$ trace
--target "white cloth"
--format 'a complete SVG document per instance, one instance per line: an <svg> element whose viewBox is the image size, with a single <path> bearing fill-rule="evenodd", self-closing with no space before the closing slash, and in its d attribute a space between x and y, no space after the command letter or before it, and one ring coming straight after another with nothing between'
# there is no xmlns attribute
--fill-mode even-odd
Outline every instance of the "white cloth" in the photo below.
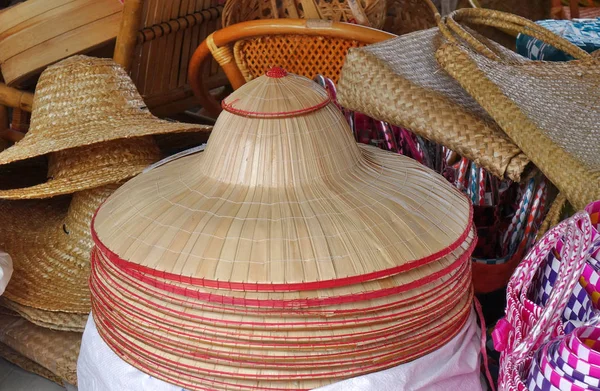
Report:
<svg viewBox="0 0 600 391"><path fill-rule="evenodd" d="M447 391L453 390L474 391L482 391L479 370L480 348L480 330L476 322L476 317L474 311L467 323L460 333L448 343L436 351L409 363L386 370L335 383L318 389L318 391ZM79 391L106 391L110 390L131 391L185 391L184 389L154 378L138 370L119 358L100 337L91 316L90 315L84 333L77 368Z"/></svg>
<svg viewBox="0 0 600 391"><path fill-rule="evenodd" d="M12 275L13 271L13 266L12 259L9 254L8 254L0 250L0 296L4 293L6 287Z"/></svg>

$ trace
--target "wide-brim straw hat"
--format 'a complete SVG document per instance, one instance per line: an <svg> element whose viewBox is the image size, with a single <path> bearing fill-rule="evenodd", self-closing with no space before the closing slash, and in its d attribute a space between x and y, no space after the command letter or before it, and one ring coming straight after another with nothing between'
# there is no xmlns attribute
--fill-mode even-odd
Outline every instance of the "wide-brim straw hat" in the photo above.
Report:
<svg viewBox="0 0 600 391"><path fill-rule="evenodd" d="M89 224L95 210L119 185L114 184L78 193L71 197L59 197L49 200L0 201L0 246L13 258L14 274L3 295L3 300L9 302L8 307L21 313L30 320L42 326L66 330L81 330L83 324L81 315L88 314L90 309L90 295L88 285L89 271L89 256L92 246Z"/></svg>
<svg viewBox="0 0 600 391"><path fill-rule="evenodd" d="M130 140L116 140L55 152L48 155L47 174L45 178L40 178L41 168L35 172L31 166L24 170L22 162L0 166L0 172L5 173L8 179L4 184L6 189L0 188L0 199L35 199L48 198L82 191L124 181L138 174L151 164L157 161L161 155L159 150L152 139L148 136ZM26 178L22 180L17 178L32 175L32 179Z"/></svg>
<svg viewBox="0 0 600 391"><path fill-rule="evenodd" d="M171 279L219 289L270 291L277 290L307 290L347 285L397 274L442 258L463 243L471 229L471 206L468 200L443 178L411 159L369 147L358 147L345 120L324 91L310 80L293 75L279 77L265 76L245 85L224 101L224 112L217 121L205 152L180 159L135 177L110 197L98 212L92 228L107 252L138 270Z"/></svg>
<svg viewBox="0 0 600 391"><path fill-rule="evenodd" d="M50 153L120 139L131 138L156 134L190 132L208 132L212 127L159 120L150 113L127 73L111 59L96 58L80 55L69 58L47 68L41 75L38 81L34 98L30 128L24 138L13 146L0 153L0 165Z"/></svg>
<svg viewBox="0 0 600 391"><path fill-rule="evenodd" d="M275 69L237 90L223 102L224 111L218 119L205 152L183 157L152 169L129 181L104 202L91 223L94 242L90 283L94 318L100 335L117 354L140 370L188 389L310 389L338 380L400 364L432 351L456 335L469 315L472 297L470 258L475 241L470 202L443 178L411 159L355 143L345 119L323 89L308 79Z"/></svg>

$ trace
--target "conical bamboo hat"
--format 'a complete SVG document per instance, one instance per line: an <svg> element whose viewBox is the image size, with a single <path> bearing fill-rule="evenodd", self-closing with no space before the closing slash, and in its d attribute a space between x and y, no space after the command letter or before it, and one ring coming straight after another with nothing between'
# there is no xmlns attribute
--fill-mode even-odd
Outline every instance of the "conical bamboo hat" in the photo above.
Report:
<svg viewBox="0 0 600 391"><path fill-rule="evenodd" d="M471 229L470 202L443 178L411 159L370 147L357 145L344 118L321 87L306 78L276 70L244 85L224 101L225 110L218 119L204 153L185 157L140 175L116 191L99 210L92 225L96 242L102 244L105 253L124 267L168 279L218 289L273 291L323 289L353 284L398 274L440 259L454 250L464 242Z"/></svg>

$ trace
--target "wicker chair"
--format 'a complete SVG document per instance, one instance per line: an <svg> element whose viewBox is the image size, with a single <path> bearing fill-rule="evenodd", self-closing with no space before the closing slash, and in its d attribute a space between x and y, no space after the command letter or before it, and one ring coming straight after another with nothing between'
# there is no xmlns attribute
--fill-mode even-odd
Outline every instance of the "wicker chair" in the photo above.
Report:
<svg viewBox="0 0 600 391"><path fill-rule="evenodd" d="M311 78L321 74L337 82L348 49L385 40L396 35L358 25L320 20L286 19L269 19L244 22L214 32L200 45L192 57L189 68L189 80L193 90L201 105L213 116L217 116L221 110L220 104L209 92L210 86L205 79L205 68L209 63L210 53L216 59L223 69L233 88L237 89L248 81L265 73L267 69L273 66L281 66L291 72Z"/></svg>

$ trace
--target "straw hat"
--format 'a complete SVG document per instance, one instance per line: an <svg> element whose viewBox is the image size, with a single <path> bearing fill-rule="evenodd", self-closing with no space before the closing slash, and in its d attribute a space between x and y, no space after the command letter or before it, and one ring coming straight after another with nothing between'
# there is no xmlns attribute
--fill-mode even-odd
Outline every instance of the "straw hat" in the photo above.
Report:
<svg viewBox="0 0 600 391"><path fill-rule="evenodd" d="M20 169L12 166L24 164L15 163L3 166L0 170L5 172L10 179L6 181L12 188L0 190L0 199L26 199L47 198L81 191L123 181L132 177L143 171L147 166L157 161L161 155L158 148L152 139L147 136L130 140L117 140L55 152L48 155L47 174L46 180L40 180L36 183L28 180L23 188L18 184L24 180L15 180L11 178L27 176L31 173L39 178L40 171L34 173L30 166L27 170L27 175Z"/></svg>
<svg viewBox="0 0 600 391"><path fill-rule="evenodd" d="M222 103L225 111L217 121L205 152L180 159L136 177L115 193L98 212L93 227L105 249L142 270L208 287L253 290L308 290L316 287L337 286L384 277L414 268L443 257L463 242L471 229L470 202L442 178L411 159L356 144L342 115L329 100L325 91L306 78L289 75L281 77L261 77L239 89Z"/></svg>
<svg viewBox="0 0 600 391"><path fill-rule="evenodd" d="M15 270L3 296L3 304L21 314L29 320L41 326L62 330L82 331L85 323L84 317L89 313L90 307L88 282L89 274L89 253L92 247L92 243L88 227L95 209L120 185L114 184L77 193L71 199L67 197L60 197L50 200L42 200L6 201L0 202L0 246L6 249L13 259Z"/></svg>
<svg viewBox="0 0 600 391"><path fill-rule="evenodd" d="M92 222L93 249L90 285L94 318L100 335L119 356L141 370L187 389L244 390L311 389L340 379L390 367L411 360L437 348L457 334L469 315L472 297L470 256L476 239L473 229L470 202L440 176L409 158L356 144L344 118L323 89L311 81L276 68L238 89L223 102L224 110L217 121L205 152L180 158L146 172L129 181L106 200Z"/></svg>
<svg viewBox="0 0 600 391"><path fill-rule="evenodd" d="M0 153L0 165L50 153L120 139L167 133L210 131L211 127L164 121L155 117L150 113L130 78L124 70L110 59L98 58L76 55L47 68L41 75L37 84L34 100L30 128L25 137L13 146Z"/></svg>

